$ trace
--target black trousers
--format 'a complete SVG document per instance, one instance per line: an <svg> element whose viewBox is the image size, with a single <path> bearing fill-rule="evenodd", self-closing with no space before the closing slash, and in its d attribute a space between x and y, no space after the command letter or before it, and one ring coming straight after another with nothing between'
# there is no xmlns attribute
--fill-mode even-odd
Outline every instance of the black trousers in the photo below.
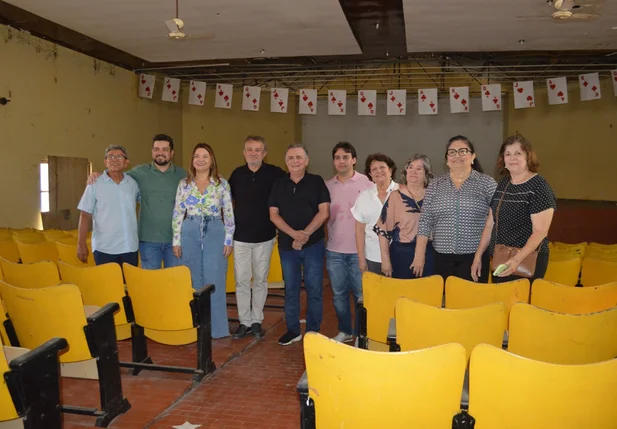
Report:
<svg viewBox="0 0 617 429"><path fill-rule="evenodd" d="M121 267L124 262L129 264L138 267L138 251L120 254L109 254L98 251L94 251L93 255L96 265L100 265L113 262L118 263Z"/></svg>
<svg viewBox="0 0 617 429"><path fill-rule="evenodd" d="M531 283L536 279L543 278L546 272L548 266L549 258L549 252L543 253L539 252L537 258L535 271L533 277L529 279ZM495 283L501 283L516 280L524 277L515 275L511 275L506 277L499 277L493 276L492 280L494 284Z"/></svg>
<svg viewBox="0 0 617 429"><path fill-rule="evenodd" d="M471 268L474 259L475 253L467 254L446 254L435 251L434 254L434 274L441 275L445 280L450 276L455 276L466 280L473 281L471 274ZM489 256L487 251L482 256L482 267L479 282L484 283L488 283L489 265Z"/></svg>

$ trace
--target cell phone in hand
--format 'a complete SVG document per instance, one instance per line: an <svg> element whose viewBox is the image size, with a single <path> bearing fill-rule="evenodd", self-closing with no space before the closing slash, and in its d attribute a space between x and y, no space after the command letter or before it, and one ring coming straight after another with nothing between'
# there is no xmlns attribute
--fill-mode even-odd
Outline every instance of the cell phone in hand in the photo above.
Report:
<svg viewBox="0 0 617 429"><path fill-rule="evenodd" d="M498 276L505 271L508 267L508 265L504 264L500 264L495 270L493 273L494 276Z"/></svg>

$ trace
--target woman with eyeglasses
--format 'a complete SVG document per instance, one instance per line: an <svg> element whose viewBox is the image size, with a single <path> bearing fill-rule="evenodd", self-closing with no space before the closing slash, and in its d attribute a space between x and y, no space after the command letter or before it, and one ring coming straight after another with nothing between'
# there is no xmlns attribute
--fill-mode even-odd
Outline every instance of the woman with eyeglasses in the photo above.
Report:
<svg viewBox="0 0 617 429"><path fill-rule="evenodd" d="M493 178L483 173L472 143L468 138L458 135L450 139L447 145L445 155L448 171L431 182L426 191L418 228L415 256L412 265L414 276L421 277L425 268L427 242L431 236L434 250L434 274L440 275L445 279L451 275L472 281L471 268L487 218L491 201L497 185ZM478 281L488 282L488 252L482 255L482 269Z"/></svg>

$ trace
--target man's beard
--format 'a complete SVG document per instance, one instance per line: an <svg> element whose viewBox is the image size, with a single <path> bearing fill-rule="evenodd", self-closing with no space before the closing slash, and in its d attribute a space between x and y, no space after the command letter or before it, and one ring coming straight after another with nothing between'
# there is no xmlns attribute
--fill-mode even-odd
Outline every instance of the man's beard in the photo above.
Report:
<svg viewBox="0 0 617 429"><path fill-rule="evenodd" d="M169 164L171 160L165 159L161 161L157 160L159 159L157 158L154 159L155 164L161 166L165 166Z"/></svg>

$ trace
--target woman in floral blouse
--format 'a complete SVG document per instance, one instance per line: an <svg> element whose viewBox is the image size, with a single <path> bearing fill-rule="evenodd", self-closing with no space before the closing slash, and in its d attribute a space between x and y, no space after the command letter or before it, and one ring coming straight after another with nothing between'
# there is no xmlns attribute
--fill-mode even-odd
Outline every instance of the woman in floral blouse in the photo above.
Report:
<svg viewBox="0 0 617 429"><path fill-rule="evenodd" d="M227 181L219 176L214 152L208 144L198 143L193 150L192 161L187 178L179 182L172 219L173 239L173 251L175 256L190 269L193 288L198 289L207 284L215 284L215 290L211 298L212 338L222 338L230 335L227 316L226 289L227 259L232 252L233 238L235 226L230 187Z"/></svg>

